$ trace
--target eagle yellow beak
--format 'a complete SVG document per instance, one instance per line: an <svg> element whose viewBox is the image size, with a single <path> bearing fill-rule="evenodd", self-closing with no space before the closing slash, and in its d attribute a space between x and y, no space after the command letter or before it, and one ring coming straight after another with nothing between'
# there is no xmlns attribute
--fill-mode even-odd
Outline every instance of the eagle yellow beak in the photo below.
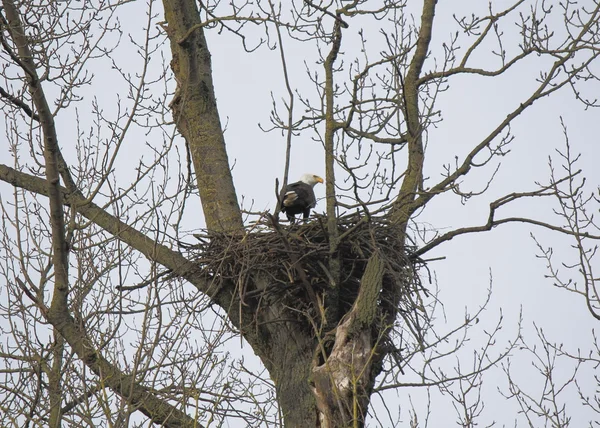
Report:
<svg viewBox="0 0 600 428"><path fill-rule="evenodd" d="M319 177L320 176L315 176L315 180L319 183L324 183L324 182L323 178Z"/></svg>

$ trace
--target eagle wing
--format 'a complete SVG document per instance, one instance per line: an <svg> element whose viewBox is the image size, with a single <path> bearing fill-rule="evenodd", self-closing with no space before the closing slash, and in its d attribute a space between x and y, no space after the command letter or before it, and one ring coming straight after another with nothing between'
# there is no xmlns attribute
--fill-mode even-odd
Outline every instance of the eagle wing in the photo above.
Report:
<svg viewBox="0 0 600 428"><path fill-rule="evenodd" d="M316 203L316 198L312 186L300 181L288 185L286 188L283 200L281 206L281 211L293 216L302 212L305 219L310 214L310 209L315 207Z"/></svg>

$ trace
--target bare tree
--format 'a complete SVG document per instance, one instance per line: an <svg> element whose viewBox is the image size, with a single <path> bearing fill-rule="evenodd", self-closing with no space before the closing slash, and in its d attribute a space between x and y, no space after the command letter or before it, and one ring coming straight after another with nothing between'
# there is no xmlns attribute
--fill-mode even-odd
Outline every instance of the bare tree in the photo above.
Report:
<svg viewBox="0 0 600 428"><path fill-rule="evenodd" d="M600 233L592 215L600 199L586 188L569 140L552 165L549 180L531 188L517 188L490 202L487 223L438 232L422 226L417 216L437 197L452 194L463 202L485 194L517 138L510 126L540 100L568 90L589 109L597 106L585 83L594 82L600 43L599 2L550 4L520 0L503 8L490 1L487 11L453 15L454 28L448 39L435 40L437 0L423 0L418 9L404 1L258 2L148 1L144 7L127 1L43 2L3 0L0 18L2 81L0 89L10 163L0 164L2 186L2 314L6 340L0 344L0 420L3 426L140 426L151 423L172 427L218 425L231 417L249 426L324 427L364 427L371 400L392 390L417 387L436 389L451 398L461 426L472 427L484 411L481 386L486 371L503 363L509 380L507 396L516 398L530 424L536 412L559 427L569 424L553 384L542 395L556 409L546 415L546 401L536 409L511 376L508 356L520 347L541 355L523 342L520 321L513 336L497 351L502 315L467 365L458 364L451 375L438 364L466 347L488 302L445 332L433 328L442 304L435 290L423 284L430 276L427 252L461 235L484 232L509 223L526 223L573 239L578 258L568 265L583 276L583 286L562 279L552 263L552 251L538 243L557 285L583 295L589 312L597 319L600 312L593 260ZM302 134L323 144L327 212L300 226L280 224L276 212L248 213L239 207L213 81L208 34L234 36L249 55L266 48L277 49L286 90L282 105L275 96L268 131L281 131L287 140L286 185L294 135ZM460 78L501 79L528 61L538 65L534 82L509 111L437 178L428 176L429 149L442 116L437 100ZM555 224L524 215L501 217L501 211L523 199L553 198L562 221ZM317 64L305 63L310 86L296 86L289 58L297 46L311 46ZM239 334L261 361L264 371L226 353ZM411 426L428 426L429 407L424 416L409 410ZM569 353L543 340L546 356ZM470 190L467 179L477 174L488 177ZM388 422L373 414L378 425L394 424L391 409ZM193 204L201 201L204 229ZM597 401L586 397L584 404L598 412Z"/></svg>

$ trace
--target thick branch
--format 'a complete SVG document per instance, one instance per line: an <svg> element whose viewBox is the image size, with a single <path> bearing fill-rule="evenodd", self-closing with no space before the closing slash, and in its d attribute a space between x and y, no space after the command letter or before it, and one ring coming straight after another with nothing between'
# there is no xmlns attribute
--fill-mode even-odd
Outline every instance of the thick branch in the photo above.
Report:
<svg viewBox="0 0 600 428"><path fill-rule="evenodd" d="M329 330L339 321L339 288L341 265L340 259L336 254L339 242L336 212L337 204L335 190L335 146L334 141L335 133L339 127L334 115L335 90L334 77L334 65L340 50L342 39L342 21L337 19L334 23L332 44L331 49L324 62L325 80L325 134L324 139L326 175L326 199L327 229L330 248L329 270L332 281L324 296L324 305L327 311L325 329Z"/></svg>
<svg viewBox="0 0 600 428"><path fill-rule="evenodd" d="M167 33L171 41L172 60L171 65L178 85L177 90L171 105L177 127L187 142L191 153L207 227L211 231L238 232L242 230L243 224L231 173L222 128L220 122L212 80L211 57L200 21L198 9L194 0L163 0L166 20L168 24Z"/></svg>
<svg viewBox="0 0 600 428"><path fill-rule="evenodd" d="M156 424L167 427L175 428L186 427L202 427L196 420L166 401L156 397L155 392L137 382L135 376L125 374L99 354L94 343L82 331L78 329L73 319L68 313L66 317L57 318L49 313L48 318L56 327L78 356L98 377L100 383L106 386L128 400L131 404L149 418Z"/></svg>
<svg viewBox="0 0 600 428"><path fill-rule="evenodd" d="M1 87L0 88L0 96L8 100L12 104L20 109L28 116L32 119L37 122L40 120L38 115L32 111L30 107L20 98L13 95L8 92Z"/></svg>
<svg viewBox="0 0 600 428"><path fill-rule="evenodd" d="M425 0L423 6L420 29L415 52L406 75L404 86L404 95L406 122L408 130L408 166L397 198L394 204L392 215L393 220L400 228L400 234L404 235L409 219L414 211L409 209L407 205L414 200L417 190L421 185L424 160L422 133L419 110L419 84L418 80L424 63L427 57L432 34L434 16L437 0Z"/></svg>
<svg viewBox="0 0 600 428"><path fill-rule="evenodd" d="M334 112L334 100L335 96L334 77L334 64L336 60L341 46L342 34L340 23L336 20L334 24L332 45L329 53L324 62L325 80L325 139L324 143L325 147L326 179L326 195L329 237L333 251L337 245L337 237L336 207L335 184L335 167L334 136L336 131L339 127L335 119Z"/></svg>
<svg viewBox="0 0 600 428"><path fill-rule="evenodd" d="M172 270L173 274L182 277L194 284L198 290L212 297L221 307L228 308L229 300L221 300L221 294L215 296L216 290L212 288L210 283L199 277L197 265L193 263L180 254L148 237L142 233L96 205L88 202L80 195L67 192L66 188L60 187L61 196L65 205L70 206L80 214L120 240L143 254L150 259ZM18 171L5 165L0 165L0 180L40 195L48 196L46 180Z"/></svg>
<svg viewBox="0 0 600 428"><path fill-rule="evenodd" d="M163 400L158 398L147 388L137 383L134 376L124 374L115 366L102 357L96 350L95 344L78 328L67 309L58 311L51 308L48 312L42 307L43 311L50 322L73 349L84 363L99 377L101 382L125 398L155 423L170 427L199 427L198 423L184 413ZM77 194L69 193L62 187L56 186L65 205L73 207L82 215L150 258L172 269L175 273L187 278L199 288L207 292L209 287L206 283L196 278L190 279L196 270L196 266L179 254L157 243L92 203L87 203L83 197ZM49 192L46 180L17 171L4 165L0 165L0 180L39 194L48 196Z"/></svg>
<svg viewBox="0 0 600 428"><path fill-rule="evenodd" d="M58 317L68 316L68 251L66 237L63 206L58 161L58 155L59 151L54 119L36 71L33 55L28 43L17 8L11 0L3 0L9 31L17 48L17 53L27 80L29 93L38 112L40 122L42 129L46 180L46 186L50 208L50 223L52 234L52 263L54 267L54 287L51 305L48 316L52 315ZM53 428L60 428L62 416L60 412L62 397L61 384L62 358L64 348L62 338L57 337L53 354L54 359L50 379L50 401L52 405L49 424Z"/></svg>
<svg viewBox="0 0 600 428"><path fill-rule="evenodd" d="M530 49L521 53L499 68L495 70L487 70L479 68L472 68L461 65L445 71L432 72L420 78L417 84L421 85L436 79L446 78L454 75L463 74L471 74L489 77L493 77L498 76L504 73L513 66L536 51L534 49Z"/></svg>

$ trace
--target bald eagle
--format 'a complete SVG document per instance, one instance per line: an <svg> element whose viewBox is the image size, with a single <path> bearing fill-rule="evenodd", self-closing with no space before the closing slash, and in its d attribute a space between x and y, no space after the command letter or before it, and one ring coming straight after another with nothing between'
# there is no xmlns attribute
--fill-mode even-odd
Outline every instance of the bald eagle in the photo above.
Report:
<svg viewBox="0 0 600 428"><path fill-rule="evenodd" d="M313 188L317 183L322 183L325 181L320 177L313 174L304 174L298 182L292 183L286 186L284 196L280 206L281 211L285 213L291 224L295 223L295 215L301 213L303 214L303 218L305 219L309 218L310 210L316 206L316 200Z"/></svg>

